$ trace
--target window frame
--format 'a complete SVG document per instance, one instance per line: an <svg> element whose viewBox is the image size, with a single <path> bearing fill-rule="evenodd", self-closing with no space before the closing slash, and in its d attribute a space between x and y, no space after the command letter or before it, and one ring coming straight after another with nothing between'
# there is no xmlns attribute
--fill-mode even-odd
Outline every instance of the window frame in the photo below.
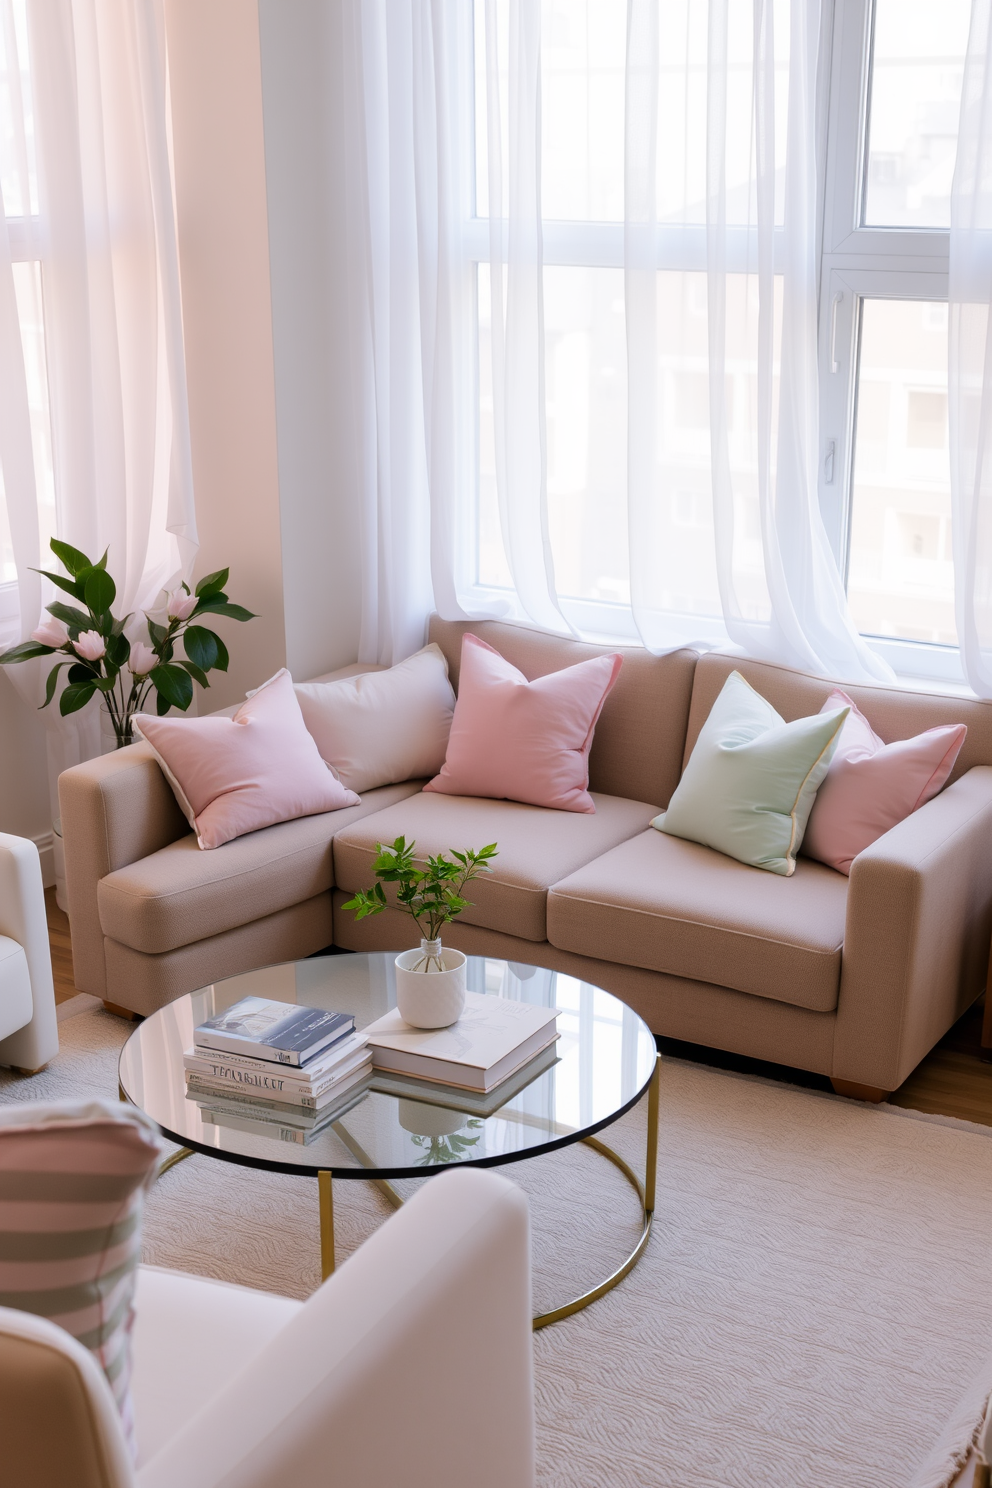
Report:
<svg viewBox="0 0 992 1488"><path fill-rule="evenodd" d="M948 229L863 226L875 0L834 0L830 61L830 85L824 133L823 214L820 251L819 350L820 430L818 497L826 531L846 587L852 510L861 306L865 298L948 301L949 230ZM965 681L958 647L866 635L867 643L902 676L957 683Z"/></svg>
<svg viewBox="0 0 992 1488"><path fill-rule="evenodd" d="M940 228L870 227L863 226L875 0L827 0L821 20L821 50L824 84L817 143L817 162L822 184L818 230L818 345L819 405L818 500L827 535L846 587L852 507L861 303L866 298L948 301L949 231ZM546 221L543 225L543 265L624 269L624 223ZM867 635L865 640L901 677L953 685L964 682L958 647ZM477 550L479 457L477 310L474 323L473 478L476 496L463 527L470 597L488 608L512 609L510 590L479 582ZM640 643L629 607L609 600L559 598L565 620L589 635L636 645ZM707 269L705 226L660 226L655 233L657 268L695 272ZM462 237L463 261L476 296L478 265L489 259L489 220L476 216L473 142ZM754 254L748 227L730 235L728 269L753 267ZM692 616L700 640L711 629L714 643L726 642L721 623ZM474 41L466 65L475 86ZM468 104L474 142L475 109L472 95ZM776 269L781 238L776 234Z"/></svg>

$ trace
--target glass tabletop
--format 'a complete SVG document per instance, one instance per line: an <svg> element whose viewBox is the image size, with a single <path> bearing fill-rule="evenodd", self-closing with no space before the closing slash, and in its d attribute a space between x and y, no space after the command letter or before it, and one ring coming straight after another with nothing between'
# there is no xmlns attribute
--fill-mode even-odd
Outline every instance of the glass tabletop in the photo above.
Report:
<svg viewBox="0 0 992 1488"><path fill-rule="evenodd" d="M330 1110L308 1120L217 1098L187 1095L182 1054L192 1046L194 1026L251 994L354 1015L359 1030L395 1007L394 953L328 955L235 976L182 997L145 1019L127 1041L120 1056L119 1079L124 1095L153 1118L167 1137L195 1150L246 1165L286 1172L329 1170L339 1178L401 1178L457 1163L485 1166L504 1164L567 1145L610 1124L638 1100L650 1081L656 1058L655 1038L637 1013L602 989L557 972L492 958L468 959L468 990L559 1009L557 1045L485 1099L376 1070Z"/></svg>

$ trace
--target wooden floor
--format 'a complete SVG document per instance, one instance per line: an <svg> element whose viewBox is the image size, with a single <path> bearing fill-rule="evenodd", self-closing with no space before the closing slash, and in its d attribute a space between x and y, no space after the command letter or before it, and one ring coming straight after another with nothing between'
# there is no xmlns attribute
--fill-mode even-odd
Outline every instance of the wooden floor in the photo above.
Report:
<svg viewBox="0 0 992 1488"><path fill-rule="evenodd" d="M984 998L969 1011L890 1098L893 1104L929 1113L941 1114L992 1126L992 1065L981 1062L980 1045ZM830 1091L829 1081L819 1076L666 1039L659 1040L663 1051L719 1067L757 1074ZM45 893L57 1004L76 995L72 972L71 946L68 917L56 906L54 888Z"/></svg>

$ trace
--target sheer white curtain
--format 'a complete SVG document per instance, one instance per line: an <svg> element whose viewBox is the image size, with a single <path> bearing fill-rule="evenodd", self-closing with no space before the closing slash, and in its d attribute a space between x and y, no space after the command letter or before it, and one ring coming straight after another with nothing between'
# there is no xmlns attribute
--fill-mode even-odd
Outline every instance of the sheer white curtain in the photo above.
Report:
<svg viewBox="0 0 992 1488"><path fill-rule="evenodd" d="M0 248L0 466L18 576L22 639L28 635L54 591L30 570L55 566L46 541L53 534L96 557L109 547L108 566L118 584L117 612L155 609L161 590L190 572L197 547L189 440L177 254L167 132L165 40L161 0L1 0L8 127L0 143L4 209ZM99 752L99 720L94 706L63 720L49 709L54 770ZM35 244L41 277L15 280L12 244ZM25 663L7 675L41 702L44 665ZM43 313L44 351L33 352L29 333ZM48 409L35 408L39 379L46 386ZM53 482L54 510L45 501L47 482ZM42 303L28 303L39 281ZM50 415L51 452L45 449Z"/></svg>
<svg viewBox="0 0 992 1488"><path fill-rule="evenodd" d="M992 304L992 0L973 0L970 34L964 71L957 155L951 198L949 285L949 408L952 508L957 629L966 679L979 697L992 698L992 322L989 315Z"/></svg>
<svg viewBox="0 0 992 1488"><path fill-rule="evenodd" d="M631 0L628 9L625 138L625 248L628 367L628 471L631 604L644 643L656 651L693 638L693 616L671 602L674 594L686 595L686 564L694 565L697 609L717 593L727 636L749 654L848 679L892 675L856 632L818 507L816 96L820 20L818 0L678 0L661 8L652 0ZM678 488L685 483L685 431L665 401L678 401L677 379L703 365L707 376L709 448L701 462L713 507L710 551L688 552L674 520ZM695 294L706 333L687 327L686 306ZM679 268L705 245L704 273Z"/></svg>
<svg viewBox="0 0 992 1488"><path fill-rule="evenodd" d="M458 591L466 561L458 546L458 507L470 485L473 442L461 399L474 374L465 341L466 272L461 251L466 161L463 132L471 81L459 62L470 50L472 11L462 0L346 0L342 7L341 112L349 174L341 208L348 246L349 345L344 350L351 372L354 445L348 453L349 474L361 499L363 522L361 660L393 663L423 644L426 617L433 607L449 619L466 616Z"/></svg>

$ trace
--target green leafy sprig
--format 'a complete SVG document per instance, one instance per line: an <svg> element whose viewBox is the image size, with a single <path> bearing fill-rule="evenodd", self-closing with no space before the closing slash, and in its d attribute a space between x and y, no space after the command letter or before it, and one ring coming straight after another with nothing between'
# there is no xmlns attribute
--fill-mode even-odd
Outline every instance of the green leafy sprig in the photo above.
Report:
<svg viewBox="0 0 992 1488"><path fill-rule="evenodd" d="M145 614L150 645L130 641L124 632L133 615L116 618L111 611L117 595L116 583L107 571L107 552L96 562L69 544L53 538L50 545L67 574L37 570L76 602L55 601L45 608L64 630L65 640L50 643L35 636L0 655L0 666L58 653L65 656L48 674L43 709L53 701L60 671L68 666L67 685L59 696L59 712L65 717L84 707L97 692L102 692L119 747L132 741L132 716L143 709L150 692L156 693L156 712L162 716L172 707L187 711L193 699L193 680L209 688L208 671L228 669L228 650L219 636L200 622L222 616L242 622L254 618L252 612L231 602L224 591L230 569L219 570L201 579L193 592L185 582L170 598L169 607L182 613L168 614L164 625ZM38 631L59 630L47 621ZM180 642L185 655L176 654Z"/></svg>
<svg viewBox="0 0 992 1488"><path fill-rule="evenodd" d="M463 897L464 886L481 874L491 872L491 859L498 855L495 842L477 851L469 850L427 858L425 869L417 869L414 861L415 843L399 836L390 847L378 843L373 868L377 881L370 890L361 890L342 907L354 912L357 920L380 913L388 904L384 884L396 884L395 906L410 914L424 939L437 940L443 927L472 903Z"/></svg>

